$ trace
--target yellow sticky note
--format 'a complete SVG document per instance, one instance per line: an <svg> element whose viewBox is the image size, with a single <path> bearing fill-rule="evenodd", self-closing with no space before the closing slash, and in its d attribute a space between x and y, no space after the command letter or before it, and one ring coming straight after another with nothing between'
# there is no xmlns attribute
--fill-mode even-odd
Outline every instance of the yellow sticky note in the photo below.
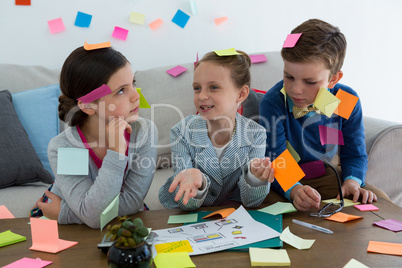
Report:
<svg viewBox="0 0 402 268"><path fill-rule="evenodd" d="M325 88L323 87L322 87L317 94L316 98L314 102L314 107L318 108L320 111L328 117L331 117L334 112L338 106L340 102L341 101Z"/></svg>
<svg viewBox="0 0 402 268"><path fill-rule="evenodd" d="M326 220L330 220L340 222L345 222L353 220L359 219L363 218L360 216L352 215L340 212L338 212L329 217L325 218Z"/></svg>
<svg viewBox="0 0 402 268"><path fill-rule="evenodd" d="M359 98L358 97L351 94L342 90L340 88L335 96L341 101L334 113L348 120L350 116L353 111L355 106L357 103Z"/></svg>
<svg viewBox="0 0 402 268"><path fill-rule="evenodd" d="M305 249L309 249L314 244L315 240L316 239L303 239L291 233L289 227L286 227L286 228L282 233L280 236L280 239L284 242L300 250Z"/></svg>
<svg viewBox="0 0 402 268"><path fill-rule="evenodd" d="M215 53L219 56L229 56L236 55L240 55L242 54L238 52L233 48L229 49L221 50L214 50Z"/></svg>
<svg viewBox="0 0 402 268"><path fill-rule="evenodd" d="M305 176L305 174L296 161L290 153L287 148L283 153L276 158L272 163L274 170L274 176L285 192L289 189L296 183Z"/></svg>
<svg viewBox="0 0 402 268"><path fill-rule="evenodd" d="M291 263L288 255L286 249L278 249L260 248L256 248L250 247L249 250L251 265L252 266L290 266Z"/></svg>
<svg viewBox="0 0 402 268"><path fill-rule="evenodd" d="M185 268L189 268L196 267L194 263L192 261L188 253L186 252L176 252L174 253L161 253L157 254L154 260L155 266L159 268L176 268L180 267Z"/></svg>
<svg viewBox="0 0 402 268"><path fill-rule="evenodd" d="M348 207L350 206L362 204L359 202L353 202L353 200L348 199L344 198L344 207ZM332 199L322 200L323 203L331 203L331 202L335 204L339 204L340 202L340 200L335 198Z"/></svg>
<svg viewBox="0 0 402 268"><path fill-rule="evenodd" d="M289 141L286 141L286 146L290 153L292 155L296 162L299 162L301 159L299 155L292 146Z"/></svg>
<svg viewBox="0 0 402 268"><path fill-rule="evenodd" d="M381 254L397 255L402 256L402 244L396 243L383 242L373 241L369 241L369 244L367 250L368 252L383 253Z"/></svg>
<svg viewBox="0 0 402 268"><path fill-rule="evenodd" d="M280 91L284 96L285 107L287 107L287 98L286 91L284 87L282 87L282 89Z"/></svg>
<svg viewBox="0 0 402 268"><path fill-rule="evenodd" d="M140 13L132 12L131 11L129 22L132 23L142 25L144 25L145 17L145 15Z"/></svg>
<svg viewBox="0 0 402 268"><path fill-rule="evenodd" d="M155 248L158 254L161 253L181 252L193 252L193 250L188 240L183 240L179 241L166 243L157 244L156 243Z"/></svg>
<svg viewBox="0 0 402 268"><path fill-rule="evenodd" d="M150 104L147 101L143 95L141 91L141 88L136 88L138 93L140 96L140 103L139 108L151 108Z"/></svg>

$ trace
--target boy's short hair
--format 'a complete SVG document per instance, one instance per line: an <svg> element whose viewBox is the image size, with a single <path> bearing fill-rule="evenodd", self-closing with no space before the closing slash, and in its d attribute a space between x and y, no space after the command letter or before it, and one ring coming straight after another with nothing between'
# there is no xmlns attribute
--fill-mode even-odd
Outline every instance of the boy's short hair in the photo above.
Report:
<svg viewBox="0 0 402 268"><path fill-rule="evenodd" d="M334 75L341 70L345 57L347 44L345 36L340 32L339 28L319 19L311 19L304 22L292 30L291 34L298 33L302 33L302 34L296 44L293 48L282 48L281 53L283 59L290 62L304 63L319 60L323 61L326 66L330 71L330 75Z"/></svg>

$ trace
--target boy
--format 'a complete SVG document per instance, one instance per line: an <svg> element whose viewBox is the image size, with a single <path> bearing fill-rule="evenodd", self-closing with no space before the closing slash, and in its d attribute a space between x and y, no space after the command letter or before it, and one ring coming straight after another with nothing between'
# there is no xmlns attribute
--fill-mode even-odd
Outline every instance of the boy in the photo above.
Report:
<svg viewBox="0 0 402 268"><path fill-rule="evenodd" d="M316 19L311 19L301 24L293 30L291 34L302 33L294 47L282 48L281 53L284 63L284 78L265 94L260 104L260 123L267 129L266 156L273 160L281 154L290 144L300 157L299 165L327 158L332 159L338 151L342 169L342 191L344 196L352 196L355 203L360 197L362 204L371 203L377 200L377 195L387 195L376 187L365 185L364 181L367 168L367 159L361 103L357 102L349 118L346 119L334 113L329 117L314 109L313 104L319 91L323 87L335 96L340 89L357 97L356 92L349 87L337 83L343 76L341 69L346 51L346 39L339 29L326 22ZM321 199L334 198L339 194L336 180L329 180L328 176L309 179L302 179L285 192L275 179L272 188L281 195L292 201L297 210L306 211L313 208L319 208ZM319 126L323 126L338 129L343 133L344 145L339 146L330 144L321 145L320 140ZM303 112L303 108L311 109ZM271 193L268 198L272 198Z"/></svg>

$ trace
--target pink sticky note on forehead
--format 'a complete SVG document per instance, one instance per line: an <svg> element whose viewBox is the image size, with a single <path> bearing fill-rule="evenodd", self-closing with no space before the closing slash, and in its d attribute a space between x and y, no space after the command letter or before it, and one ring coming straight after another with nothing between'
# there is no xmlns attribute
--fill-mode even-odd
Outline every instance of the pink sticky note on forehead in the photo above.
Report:
<svg viewBox="0 0 402 268"><path fill-rule="evenodd" d="M266 62L267 60L266 56L264 54L260 54L258 55L249 55L250 58L252 63L257 63Z"/></svg>
<svg viewBox="0 0 402 268"><path fill-rule="evenodd" d="M175 77L179 75L187 70L186 68L179 65L171 69L167 70L167 73Z"/></svg>
<svg viewBox="0 0 402 268"><path fill-rule="evenodd" d="M119 27L116 26L114 29L112 36L112 37L126 41L125 40L127 39L128 33L129 31L126 29Z"/></svg>
<svg viewBox="0 0 402 268"><path fill-rule="evenodd" d="M302 34L303 33L298 33L296 34L288 34L288 35L283 45L283 48L293 48L296 44Z"/></svg>
<svg viewBox="0 0 402 268"><path fill-rule="evenodd" d="M105 84L103 84L103 85L87 94L77 99L78 100L82 101L85 104L90 103L98 99L111 93L112 92L110 88L110 87Z"/></svg>
<svg viewBox="0 0 402 268"><path fill-rule="evenodd" d="M60 32L65 31L65 27L63 22L62 19L63 18L56 18L58 19L49 20L48 23L49 28L51 33L54 34Z"/></svg>
<svg viewBox="0 0 402 268"><path fill-rule="evenodd" d="M319 131L321 144L323 145L327 144L344 145L344 141L342 132L340 130L328 127L321 125L319 125Z"/></svg>

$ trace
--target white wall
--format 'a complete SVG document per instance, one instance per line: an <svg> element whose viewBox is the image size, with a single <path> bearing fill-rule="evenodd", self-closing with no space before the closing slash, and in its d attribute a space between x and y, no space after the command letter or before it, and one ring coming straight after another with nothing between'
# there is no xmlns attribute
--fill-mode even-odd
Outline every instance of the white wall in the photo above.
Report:
<svg viewBox="0 0 402 268"><path fill-rule="evenodd" d="M402 37L400 30L402 23L402 0L340 0L336 1L318 0L280 0L196 0L199 14L193 17L189 0L32 0L32 6L15 6L15 0L0 0L0 63L13 63L27 65L41 65L51 68L61 68L64 60L73 49L84 44L85 39L89 44L109 41L130 60L135 70L194 61L197 52L202 55L210 50L232 48L241 49L249 53L280 50L286 35L297 25L310 18L321 18L339 27L347 37L348 49L343 71L344 75L342 82L357 90L361 98L365 115L392 121L402 122L399 111L402 95L402 89L399 80L402 74L402 56L401 49ZM50 34L46 21L62 16L66 29L64 33ZM89 28L82 28L74 26L77 10L93 15L92 22ZM190 20L184 29L170 22L178 8L191 16ZM123 27L130 31L126 42L110 37L115 26ZM145 26L128 23L131 11L145 14ZM148 24L159 17L165 22L156 32L149 29ZM218 26L214 25L213 18L227 16L229 20Z"/></svg>

